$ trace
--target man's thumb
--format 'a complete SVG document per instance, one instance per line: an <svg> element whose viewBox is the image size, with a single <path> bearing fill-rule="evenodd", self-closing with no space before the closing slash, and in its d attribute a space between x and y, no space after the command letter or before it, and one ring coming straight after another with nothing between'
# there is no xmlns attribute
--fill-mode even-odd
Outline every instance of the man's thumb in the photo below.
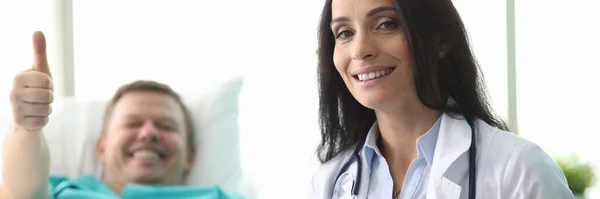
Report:
<svg viewBox="0 0 600 199"><path fill-rule="evenodd" d="M51 73L48 64L46 50L46 42L44 34L40 31L35 31L37 32L34 32L32 40L33 40L34 64L33 69L47 74L47 75L51 76Z"/></svg>

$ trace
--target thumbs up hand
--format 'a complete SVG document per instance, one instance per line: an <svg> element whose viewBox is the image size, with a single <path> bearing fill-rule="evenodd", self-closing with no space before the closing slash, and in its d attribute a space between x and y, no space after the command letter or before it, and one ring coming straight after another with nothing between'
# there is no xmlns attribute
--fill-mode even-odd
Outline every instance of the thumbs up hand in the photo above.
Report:
<svg viewBox="0 0 600 199"><path fill-rule="evenodd" d="M47 59L46 50L46 42L44 34L38 31L33 34L33 48L34 64L31 68L16 75L13 81L13 85L10 96L14 121L16 127L27 132L40 132L42 128L48 123L48 117L52 111L51 104L54 98L53 89L53 83Z"/></svg>

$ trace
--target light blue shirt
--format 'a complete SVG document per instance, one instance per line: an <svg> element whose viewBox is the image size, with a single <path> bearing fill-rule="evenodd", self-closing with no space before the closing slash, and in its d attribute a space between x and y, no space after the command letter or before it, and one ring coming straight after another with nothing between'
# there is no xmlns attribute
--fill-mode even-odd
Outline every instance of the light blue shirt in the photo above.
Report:
<svg viewBox="0 0 600 199"><path fill-rule="evenodd" d="M184 186L159 186L135 184L129 184L125 186L120 195L116 194L101 181L91 175L84 175L78 178L71 179L61 176L50 175L49 180L49 190L51 199L165 199L169 198L186 199L244 199L244 197L231 193L223 191L217 185L211 186L198 187Z"/></svg>
<svg viewBox="0 0 600 199"><path fill-rule="evenodd" d="M441 120L441 116L430 130L421 136L416 140L416 144L418 153L418 157L411 162L405 177L399 199L418 199L425 198L427 190L427 185L435 151L436 142L438 137ZM380 136L378 124L375 122L369 131L363 149L362 149L366 159L368 169L370 172L370 181L368 193L368 198L374 199L385 198L392 198L393 190L393 180L387 163L377 146L377 140Z"/></svg>

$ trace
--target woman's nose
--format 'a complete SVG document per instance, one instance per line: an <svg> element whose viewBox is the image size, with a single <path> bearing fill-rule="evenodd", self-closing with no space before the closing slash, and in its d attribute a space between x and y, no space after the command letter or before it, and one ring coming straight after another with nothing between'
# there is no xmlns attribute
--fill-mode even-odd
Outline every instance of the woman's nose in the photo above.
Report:
<svg viewBox="0 0 600 199"><path fill-rule="evenodd" d="M355 60L361 60L368 59L374 57L378 54L378 51L374 36L368 33L359 33L355 35L355 39L352 52L352 58Z"/></svg>

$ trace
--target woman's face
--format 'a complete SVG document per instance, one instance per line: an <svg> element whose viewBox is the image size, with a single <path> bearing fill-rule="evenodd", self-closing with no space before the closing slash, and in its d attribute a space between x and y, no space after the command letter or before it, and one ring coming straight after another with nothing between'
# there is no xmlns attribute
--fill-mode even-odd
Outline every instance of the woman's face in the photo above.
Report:
<svg viewBox="0 0 600 199"><path fill-rule="evenodd" d="M413 63L406 38L401 27L397 11L392 0L332 0L332 16L331 29L335 38L335 45L333 58L334 64L352 95L364 106L376 110L385 110L394 109L408 102L418 102L413 79Z"/></svg>

